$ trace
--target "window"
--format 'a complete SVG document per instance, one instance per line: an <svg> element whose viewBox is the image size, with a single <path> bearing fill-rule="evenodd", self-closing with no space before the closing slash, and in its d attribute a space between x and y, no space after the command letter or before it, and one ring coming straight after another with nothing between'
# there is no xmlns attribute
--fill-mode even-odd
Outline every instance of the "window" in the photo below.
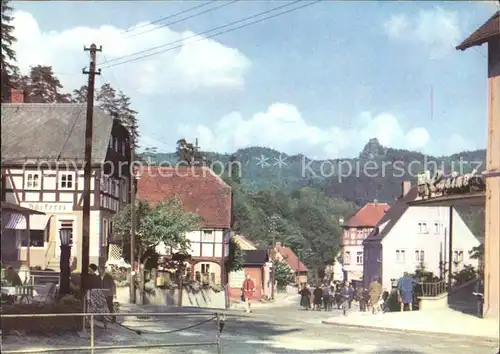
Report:
<svg viewBox="0 0 500 354"><path fill-rule="evenodd" d="M425 258L424 250L415 250L415 262L424 262Z"/></svg>
<svg viewBox="0 0 500 354"><path fill-rule="evenodd" d="M404 263L406 259L405 258L405 250L396 250L396 261L402 263Z"/></svg>
<svg viewBox="0 0 500 354"><path fill-rule="evenodd" d="M203 263L202 265L201 263L201 272L202 274L206 274L210 273L210 265L208 264Z"/></svg>
<svg viewBox="0 0 500 354"><path fill-rule="evenodd" d="M362 229L358 229L357 232L356 236L358 237L356 238L363 238L363 231Z"/></svg>
<svg viewBox="0 0 500 354"><path fill-rule="evenodd" d="M108 177L104 176L101 179L101 189L103 192L107 192L108 190Z"/></svg>
<svg viewBox="0 0 500 354"><path fill-rule="evenodd" d="M350 263L350 252L345 252L343 262L345 265L349 265Z"/></svg>
<svg viewBox="0 0 500 354"><path fill-rule="evenodd" d="M30 247L44 247L45 239L45 231L43 230L30 230ZM21 246L23 247L27 247L28 245L28 233L24 230L19 230L21 233Z"/></svg>
<svg viewBox="0 0 500 354"><path fill-rule="evenodd" d="M205 230L203 231L202 242L214 242L213 232L210 230Z"/></svg>
<svg viewBox="0 0 500 354"><path fill-rule="evenodd" d="M127 202L128 189L127 180L123 179L125 180L122 180L122 200L123 202Z"/></svg>
<svg viewBox="0 0 500 354"><path fill-rule="evenodd" d="M124 141L121 146L122 154L124 157L126 154L126 144Z"/></svg>
<svg viewBox="0 0 500 354"><path fill-rule="evenodd" d="M114 150L117 152L119 152L119 143L118 138L115 137L114 140Z"/></svg>
<svg viewBox="0 0 500 354"><path fill-rule="evenodd" d="M364 264L363 263L363 252L357 252L356 257L356 261L358 265Z"/></svg>
<svg viewBox="0 0 500 354"><path fill-rule="evenodd" d="M463 262L464 259L463 252L462 250L454 250L454 261L455 263L459 263Z"/></svg>
<svg viewBox="0 0 500 354"><path fill-rule="evenodd" d="M102 246L107 246L109 232L108 225L108 221L105 219L103 219L103 231L102 242Z"/></svg>
<svg viewBox="0 0 500 354"><path fill-rule="evenodd" d="M59 185L60 189L73 189L74 187L74 174L71 172L59 172Z"/></svg>
<svg viewBox="0 0 500 354"><path fill-rule="evenodd" d="M40 180L41 180L41 176L39 171L35 171L37 172L26 172L25 179L25 189L40 189L41 185Z"/></svg>
<svg viewBox="0 0 500 354"><path fill-rule="evenodd" d="M423 223L418 223L419 234L420 233L428 233L427 224L422 222Z"/></svg>
<svg viewBox="0 0 500 354"><path fill-rule="evenodd" d="M73 220L60 220L60 230L65 229L69 229L71 232L71 239L70 243L72 246L73 242L73 233L72 235L73 229ZM59 240L59 236L58 234L58 238Z"/></svg>
<svg viewBox="0 0 500 354"><path fill-rule="evenodd" d="M436 222L434 224L434 232L435 234L439 234L441 229L440 224Z"/></svg>

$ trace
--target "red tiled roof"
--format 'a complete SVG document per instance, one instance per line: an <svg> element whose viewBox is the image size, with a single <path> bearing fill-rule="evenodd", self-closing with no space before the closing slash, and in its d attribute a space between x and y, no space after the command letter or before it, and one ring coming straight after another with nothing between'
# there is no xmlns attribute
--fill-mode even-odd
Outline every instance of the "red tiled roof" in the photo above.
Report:
<svg viewBox="0 0 500 354"><path fill-rule="evenodd" d="M201 219L201 226L207 228L231 228L231 187L226 184L219 176L215 175L211 169L204 167L150 167L142 171L137 184L137 198L141 200L145 200L149 202L153 205L161 201L176 197L180 199L184 207L185 211L199 215Z"/></svg>
<svg viewBox="0 0 500 354"><path fill-rule="evenodd" d="M387 203L368 203L363 207L352 217L348 221L344 226L349 227L375 227L380 220L390 208Z"/></svg>
<svg viewBox="0 0 500 354"><path fill-rule="evenodd" d="M308 268L302 263L292 249L288 248L288 247L277 244L276 246L276 250L281 254L288 264L293 271L297 272L307 272Z"/></svg>

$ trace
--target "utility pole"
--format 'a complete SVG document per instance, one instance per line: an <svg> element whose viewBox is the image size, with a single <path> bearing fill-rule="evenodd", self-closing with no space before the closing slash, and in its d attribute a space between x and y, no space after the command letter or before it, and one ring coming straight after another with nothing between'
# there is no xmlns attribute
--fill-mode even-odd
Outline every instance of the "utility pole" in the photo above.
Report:
<svg viewBox="0 0 500 354"><path fill-rule="evenodd" d="M92 158L91 153L92 149L93 127L94 94L95 84L95 76L100 74L100 69L96 72L96 53L102 51L102 45L98 50L97 45L93 44L88 48L84 46L84 51L90 51L90 61L89 70L83 69L83 74L88 75L87 110L86 119L84 165L84 179L83 202L82 242L82 258L81 281L81 288L83 312L85 312L85 290L87 287L86 281L88 277L89 259L90 214L90 206L92 167Z"/></svg>
<svg viewBox="0 0 500 354"><path fill-rule="evenodd" d="M136 194L135 181L136 183L134 166L135 160L135 130L133 126L131 128L131 166L130 170L131 174L130 179L130 186L131 218L130 246L131 273L130 274L130 293L129 297L130 303L136 303L135 276L135 247L136 225L136 207L135 203L136 199Z"/></svg>

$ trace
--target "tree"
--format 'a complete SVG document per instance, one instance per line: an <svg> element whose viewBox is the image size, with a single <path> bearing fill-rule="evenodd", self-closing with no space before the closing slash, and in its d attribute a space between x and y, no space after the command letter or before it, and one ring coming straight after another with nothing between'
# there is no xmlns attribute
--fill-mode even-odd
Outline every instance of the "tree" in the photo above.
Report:
<svg viewBox="0 0 500 354"><path fill-rule="evenodd" d="M96 93L95 97L96 105L108 114L112 116L118 117L120 112L117 101L118 97L117 98L116 90L108 83L104 83Z"/></svg>
<svg viewBox="0 0 500 354"><path fill-rule="evenodd" d="M469 255L471 259L477 259L479 264L478 265L478 269L479 273L482 273L484 269L484 254L485 250L484 247L484 243L482 243L478 246L473 247L469 252Z"/></svg>
<svg viewBox="0 0 500 354"><path fill-rule="evenodd" d="M146 201L139 200L136 207L136 235L135 242L136 248L135 252L141 264L149 265L156 268L156 264L150 264L157 257L155 248L162 243L168 248L172 248L181 251L186 250L189 245L189 240L185 237L187 232L197 229L199 217L191 213L187 213L183 210L181 202L178 199L174 198L159 203L155 206L152 206ZM121 237L124 246L123 255L124 259L130 262L130 235L131 207L128 205L114 216L114 232L116 236Z"/></svg>
<svg viewBox="0 0 500 354"><path fill-rule="evenodd" d="M289 266L285 261L275 260L273 263L275 276L275 280L279 289L282 289L286 287L286 286L294 281L293 276L292 270Z"/></svg>
<svg viewBox="0 0 500 354"><path fill-rule="evenodd" d="M207 158L199 151L199 147L196 140L196 144L189 143L183 138L177 141L176 155L178 159L178 162L182 163L188 166L205 166L209 164Z"/></svg>
<svg viewBox="0 0 500 354"><path fill-rule="evenodd" d="M28 101L34 103L67 103L71 101L71 95L61 93L60 91L63 87L59 80L52 71L52 67L50 66L37 65L31 68L29 76L20 77L20 85L26 92Z"/></svg>
<svg viewBox="0 0 500 354"><path fill-rule="evenodd" d="M73 90L73 92L71 96L71 102L74 103L80 103L82 104L87 102L88 89L87 85L83 85L78 89Z"/></svg>
<svg viewBox="0 0 500 354"><path fill-rule="evenodd" d="M131 108L131 101L129 97L125 95L121 90L118 94L115 101L116 107L118 111L118 116L124 127L128 130L131 137L132 142L136 148L137 147L139 138L137 118L136 117L138 112Z"/></svg>
<svg viewBox="0 0 500 354"><path fill-rule="evenodd" d="M237 242L231 237L229 244L229 255L225 263L225 267L226 273L237 271L242 269L245 259L245 254L240 248Z"/></svg>
<svg viewBox="0 0 500 354"><path fill-rule="evenodd" d="M10 7L8 0L2 0L1 5L1 80L2 87L1 92L1 101L6 102L11 87L13 87L19 74L19 71L16 65L16 54L12 46L17 40L13 35L14 27L11 23L13 19L11 15L12 11L12 7Z"/></svg>

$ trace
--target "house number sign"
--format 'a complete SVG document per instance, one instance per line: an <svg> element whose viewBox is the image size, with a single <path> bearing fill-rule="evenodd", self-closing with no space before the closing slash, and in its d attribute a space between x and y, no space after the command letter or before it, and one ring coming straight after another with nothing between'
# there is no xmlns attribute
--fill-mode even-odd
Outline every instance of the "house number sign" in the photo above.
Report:
<svg viewBox="0 0 500 354"><path fill-rule="evenodd" d="M38 211L43 212L53 213L68 212L72 212L73 210L73 203L53 203L27 202L23 202L20 206L24 207Z"/></svg>

